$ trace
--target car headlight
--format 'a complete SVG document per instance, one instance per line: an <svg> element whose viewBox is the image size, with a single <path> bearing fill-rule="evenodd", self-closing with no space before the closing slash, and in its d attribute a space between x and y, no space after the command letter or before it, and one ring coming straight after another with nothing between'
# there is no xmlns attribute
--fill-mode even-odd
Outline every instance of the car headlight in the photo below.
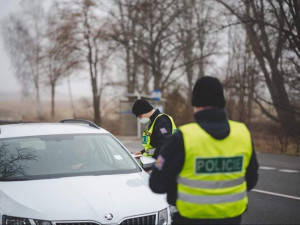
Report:
<svg viewBox="0 0 300 225"><path fill-rule="evenodd" d="M167 208L163 210L158 212L158 225L167 225L168 223L168 212Z"/></svg>
<svg viewBox="0 0 300 225"><path fill-rule="evenodd" d="M29 219L25 218L14 217L6 216L5 215L2 217L2 221L3 225L31 225L31 222L30 224Z"/></svg>
<svg viewBox="0 0 300 225"><path fill-rule="evenodd" d="M31 225L31 224L28 218L13 217L4 215L2 218L2 224L5 225ZM38 225L51 225L53 224L49 221L39 220L34 220L35 224Z"/></svg>

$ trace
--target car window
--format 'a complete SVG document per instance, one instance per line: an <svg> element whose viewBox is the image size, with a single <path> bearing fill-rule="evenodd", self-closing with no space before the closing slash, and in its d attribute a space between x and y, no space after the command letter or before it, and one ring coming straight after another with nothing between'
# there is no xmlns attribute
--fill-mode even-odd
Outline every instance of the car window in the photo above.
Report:
<svg viewBox="0 0 300 225"><path fill-rule="evenodd" d="M90 175L113 174L138 172L140 169L136 162L122 145L121 145L109 134L73 134L71 135L55 135L28 137L4 139L0 139L0 180L7 180L30 179L37 179L84 175Z"/></svg>

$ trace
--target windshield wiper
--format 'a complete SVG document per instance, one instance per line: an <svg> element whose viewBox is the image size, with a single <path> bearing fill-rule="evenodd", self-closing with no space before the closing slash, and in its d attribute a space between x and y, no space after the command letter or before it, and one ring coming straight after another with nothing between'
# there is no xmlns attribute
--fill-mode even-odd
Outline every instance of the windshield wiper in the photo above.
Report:
<svg viewBox="0 0 300 225"><path fill-rule="evenodd" d="M0 181L20 181L33 180L27 177L6 177L4 178L0 178Z"/></svg>

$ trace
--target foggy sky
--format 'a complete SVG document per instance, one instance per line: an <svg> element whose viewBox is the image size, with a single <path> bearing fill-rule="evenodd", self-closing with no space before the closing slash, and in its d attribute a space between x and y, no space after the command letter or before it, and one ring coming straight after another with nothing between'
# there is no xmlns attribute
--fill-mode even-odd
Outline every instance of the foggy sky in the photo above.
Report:
<svg viewBox="0 0 300 225"><path fill-rule="evenodd" d="M15 77L14 74L13 68L11 67L9 55L7 53L4 47L3 39L0 33L0 99L7 97L7 94L11 95L14 97L21 96L21 86ZM71 87L74 97L86 97L91 96L91 90L89 82L88 77L81 77L75 78L71 83ZM18 12L19 8L19 2L22 0L0 0L0 21L8 17L10 13ZM63 81L63 83L57 86L57 96L62 95L65 97L68 96L68 87L66 81ZM48 87L47 90L43 90L41 94L43 98L49 98L50 91Z"/></svg>

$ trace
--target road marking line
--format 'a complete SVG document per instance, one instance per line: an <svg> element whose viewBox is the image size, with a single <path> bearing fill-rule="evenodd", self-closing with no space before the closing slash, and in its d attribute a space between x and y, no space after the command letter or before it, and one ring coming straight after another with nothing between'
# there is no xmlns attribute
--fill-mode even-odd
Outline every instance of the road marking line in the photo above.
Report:
<svg viewBox="0 0 300 225"><path fill-rule="evenodd" d="M275 170L277 168L271 167L262 166L260 167L259 168L259 169L268 170Z"/></svg>
<svg viewBox="0 0 300 225"><path fill-rule="evenodd" d="M300 197L298 197L287 195L277 193L265 191L256 189L253 189L252 191L266 194L278 196L292 199L299 200L300 200Z"/></svg>
<svg viewBox="0 0 300 225"><path fill-rule="evenodd" d="M281 172L293 173L297 173L300 171L296 170L284 169L278 169L274 167L261 166L260 168L259 166L259 169L264 170L277 170Z"/></svg>
<svg viewBox="0 0 300 225"><path fill-rule="evenodd" d="M295 170L283 169L279 170L281 172L293 173L297 173L300 171Z"/></svg>

